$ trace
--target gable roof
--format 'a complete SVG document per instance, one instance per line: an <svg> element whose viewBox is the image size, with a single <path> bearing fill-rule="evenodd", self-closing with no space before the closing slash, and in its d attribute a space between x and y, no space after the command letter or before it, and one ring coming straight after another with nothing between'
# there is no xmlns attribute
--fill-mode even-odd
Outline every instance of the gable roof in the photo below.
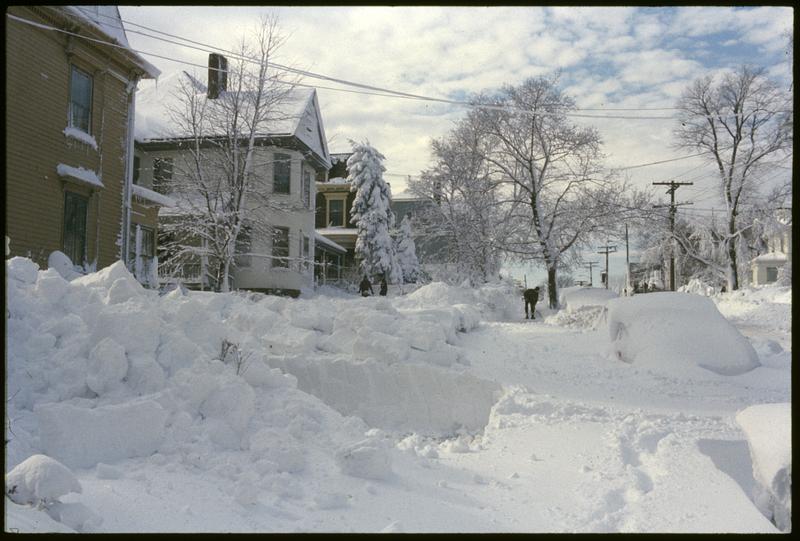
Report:
<svg viewBox="0 0 800 541"><path fill-rule="evenodd" d="M120 14L117 6L109 5L104 6L90 5L75 5L73 6L63 6L64 12L96 30L98 30L113 43L120 45L125 54L143 71L146 77L152 78L160 76L161 71L130 48Z"/></svg>
<svg viewBox="0 0 800 541"><path fill-rule="evenodd" d="M135 140L139 142L162 141L187 137L187 133L183 132L170 117L168 110L180 105L179 90L182 77L189 81L196 89L201 98L205 100L205 85L185 72L177 72L153 81L143 81L136 96ZM295 137L316 154L319 159L330 167L330 159L316 93L316 89L294 87L287 95L276 112L274 120L268 122L267 129L257 135L264 138L287 137Z"/></svg>

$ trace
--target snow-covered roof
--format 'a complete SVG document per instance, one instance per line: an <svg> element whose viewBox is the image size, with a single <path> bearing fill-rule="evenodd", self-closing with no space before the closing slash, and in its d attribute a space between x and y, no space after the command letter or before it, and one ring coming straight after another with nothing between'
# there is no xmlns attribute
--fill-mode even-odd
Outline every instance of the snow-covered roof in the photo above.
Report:
<svg viewBox="0 0 800 541"><path fill-rule="evenodd" d="M132 56L149 77L158 77L161 71L132 50L127 39L123 23L117 6L111 5L102 6L92 5L78 5L74 6L64 6L65 11L101 31L113 41L127 49L128 54Z"/></svg>
<svg viewBox="0 0 800 541"><path fill-rule="evenodd" d="M159 193L142 186L134 184L133 187L133 194L136 196L154 203L160 206L167 207L173 207L176 205L176 201L172 198Z"/></svg>
<svg viewBox="0 0 800 541"><path fill-rule="evenodd" d="M358 229L354 228L336 227L329 227L325 228L317 228L316 232L322 235L338 235L343 236L345 235L354 237L358 235Z"/></svg>
<svg viewBox="0 0 800 541"><path fill-rule="evenodd" d="M788 261L788 258L786 254L778 251L779 252L772 252L760 255L753 259L753 262L770 263L784 263Z"/></svg>
<svg viewBox="0 0 800 541"><path fill-rule="evenodd" d="M331 164L336 164L342 161L346 161L349 157L353 155L353 152L349 152L345 153L330 153Z"/></svg>
<svg viewBox="0 0 800 541"><path fill-rule="evenodd" d="M325 237L317 230L315 233L315 242L322 244L337 251L344 253L347 251L344 247Z"/></svg>
<svg viewBox="0 0 800 541"><path fill-rule="evenodd" d="M80 182L96 188L105 188L102 182L95 172L81 167L75 167L60 163L57 166L57 174L64 177L69 177Z"/></svg>
<svg viewBox="0 0 800 541"><path fill-rule="evenodd" d="M189 135L172 120L168 110L175 108L180 108L181 102L179 91L181 78L189 75L183 72L176 72L154 81L142 81L136 99L135 140L142 142L185 137ZM273 115L274 120L268 122L267 129L258 136L269 137L294 136L315 152L323 162L330 163L326 140L315 89L298 87L291 90ZM188 77L202 99L205 99L204 85L194 77Z"/></svg>

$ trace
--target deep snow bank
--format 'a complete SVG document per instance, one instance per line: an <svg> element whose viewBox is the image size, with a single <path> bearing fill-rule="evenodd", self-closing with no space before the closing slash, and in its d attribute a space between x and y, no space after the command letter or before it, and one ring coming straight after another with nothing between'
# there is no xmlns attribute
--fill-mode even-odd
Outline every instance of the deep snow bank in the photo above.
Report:
<svg viewBox="0 0 800 541"><path fill-rule="evenodd" d="M444 294L422 288L421 299L397 299L398 309L387 299L350 297L301 299L174 291L164 296L142 288L121 262L89 275L68 281L55 270L40 271L30 259L16 258L7 261L8 402L19 433L29 436L12 439L7 457L11 466L42 450L71 467L89 468L97 464L185 449L187 442L200 441L219 449L249 449L269 420L291 425L285 402L295 400L309 391L337 409L337 413L313 399L305 409L315 419L358 414L377 427L449 433L457 428L480 429L487 421L496 385L464 374L458 336L476 326L484 314L502 315L505 297L490 289L468 292L462 303L447 305L457 290L444 287ZM223 342L233 343L232 354L222 356ZM292 436L301 442L311 435L301 430ZM424 303L437 298L432 309ZM483 297L494 300L472 304Z"/></svg>
<svg viewBox="0 0 800 541"><path fill-rule="evenodd" d="M721 375L728 376L742 374L759 366L758 356L746 338L722 316L709 298L691 294L665 292L608 300L608 329L614 356L622 361L666 372L690 370L697 366Z"/></svg>
<svg viewBox="0 0 800 541"><path fill-rule="evenodd" d="M452 434L463 428L472 431L480 430L488 423L490 411L497 398L500 385L477 378L467 373L456 373L433 366L404 363L387 364L373 360L354 362L346 357L298 356L274 356L268 358L269 364L298 377L298 388L319 397L342 414L359 416L372 426L399 431L410 431L425 434Z"/></svg>
<svg viewBox="0 0 800 541"><path fill-rule="evenodd" d="M781 530L787 532L791 531L791 490L792 486L791 403L754 405L736 414L736 420L745 433L748 443L753 464L753 474L757 483L754 496L758 506L775 524Z"/></svg>
<svg viewBox="0 0 800 541"><path fill-rule="evenodd" d="M575 286L559 291L559 302L563 309L550 316L545 318L545 323L552 325L580 329L590 329L595 330L605 324L607 311L606 306L608 300L619 297L615 292L601 288Z"/></svg>

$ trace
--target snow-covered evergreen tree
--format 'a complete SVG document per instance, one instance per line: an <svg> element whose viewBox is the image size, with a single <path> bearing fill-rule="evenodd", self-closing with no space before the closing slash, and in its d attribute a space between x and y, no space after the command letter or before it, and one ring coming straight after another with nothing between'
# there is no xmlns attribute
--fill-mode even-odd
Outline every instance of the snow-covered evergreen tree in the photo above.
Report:
<svg viewBox="0 0 800 541"><path fill-rule="evenodd" d="M403 277L403 281L407 283L413 283L418 279L420 270L419 263L416 253L416 247L412 236L411 221L407 215L402 220L397 238L396 249L398 263L401 269Z"/></svg>
<svg viewBox="0 0 800 541"><path fill-rule="evenodd" d="M384 167L382 163L385 157L367 142L359 143L352 141L353 155L346 161L349 173L348 180L351 184L351 191L356 192L351 211L351 222L357 226L358 234L355 249L356 256L360 261L362 271L373 279L377 279L385 273L390 282L395 283L402 280L402 273L396 259L394 244L389 232L390 228L394 226L394 215L390 207L390 188L383 178Z"/></svg>

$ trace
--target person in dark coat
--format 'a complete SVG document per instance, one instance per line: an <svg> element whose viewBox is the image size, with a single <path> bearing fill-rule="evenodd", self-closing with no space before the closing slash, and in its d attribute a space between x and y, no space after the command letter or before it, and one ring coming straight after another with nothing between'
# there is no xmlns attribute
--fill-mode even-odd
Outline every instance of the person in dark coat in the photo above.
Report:
<svg viewBox="0 0 800 541"><path fill-rule="evenodd" d="M388 286L385 274L384 274L381 281L379 293L382 296L386 296L388 291Z"/></svg>
<svg viewBox="0 0 800 541"><path fill-rule="evenodd" d="M359 286L360 292L362 297L366 297L370 295L374 295L374 291L373 291L371 283L365 274Z"/></svg>
<svg viewBox="0 0 800 541"><path fill-rule="evenodd" d="M525 311L526 319L529 318L529 314L528 310L530 306L530 319L535 319L535 306L538 301L539 292L539 288L538 286L532 289L526 289L524 292Z"/></svg>

